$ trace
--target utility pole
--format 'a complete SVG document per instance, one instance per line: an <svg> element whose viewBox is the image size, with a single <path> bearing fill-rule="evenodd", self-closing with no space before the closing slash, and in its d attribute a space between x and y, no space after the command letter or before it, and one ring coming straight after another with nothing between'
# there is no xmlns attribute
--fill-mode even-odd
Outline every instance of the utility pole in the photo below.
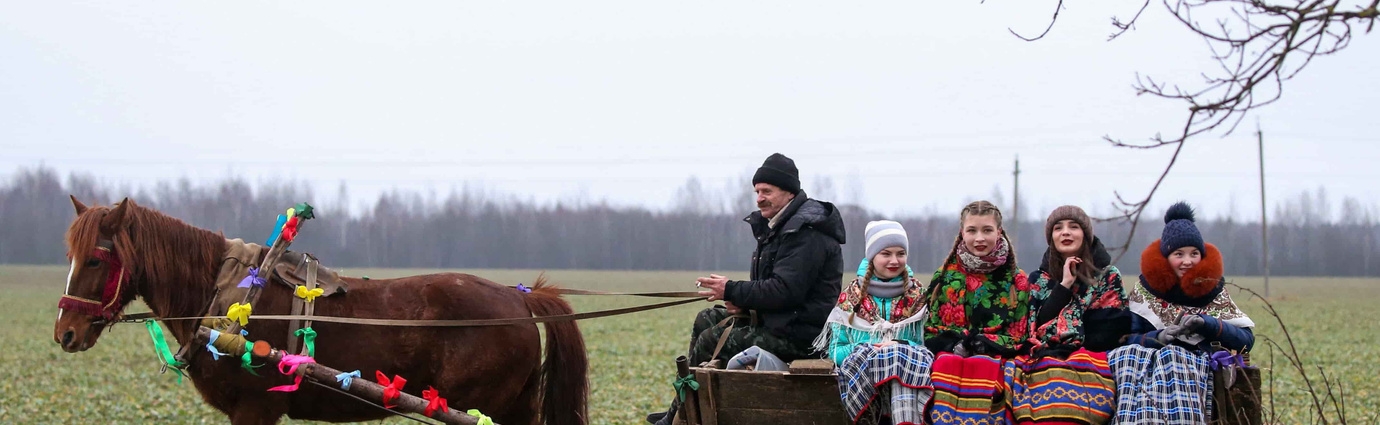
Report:
<svg viewBox="0 0 1380 425"><path fill-rule="evenodd" d="M1258 150L1259 154L1260 188L1261 192L1261 219L1262 241L1262 264L1264 280L1264 295L1267 299L1270 295L1269 284L1270 268L1269 270L1268 225L1266 214L1266 202L1263 154L1263 135L1257 121Z"/></svg>
<svg viewBox="0 0 1380 425"><path fill-rule="evenodd" d="M1017 155L1015 159L1015 164L1013 172L1013 179L1014 181L1012 214L1014 224L1013 229L1015 234L1019 236L1019 225L1020 221L1019 206L1019 176L1020 172L1019 165L1019 156Z"/></svg>

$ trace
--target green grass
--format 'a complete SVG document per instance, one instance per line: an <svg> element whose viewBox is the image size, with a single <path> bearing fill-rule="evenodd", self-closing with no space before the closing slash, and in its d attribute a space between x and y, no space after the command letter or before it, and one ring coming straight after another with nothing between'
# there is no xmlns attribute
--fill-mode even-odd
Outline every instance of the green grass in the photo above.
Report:
<svg viewBox="0 0 1380 425"><path fill-rule="evenodd" d="M227 418L204 404L189 382L178 385L173 374L160 375L143 326L119 325L103 336L97 345L84 353L67 355L52 341L53 321L66 270L57 266L2 266L0 274L0 377L0 423L67 423L95 421L121 423L225 423ZM1320 367L1345 390L1345 406L1351 423L1369 423L1380 410L1380 377L1364 360L1380 355L1380 317L1371 312L1380 298L1380 279L1324 279L1272 278L1272 300L1285 320L1301 355L1311 368ZM636 424L648 412L664 409L673 393L669 384L674 372L673 359L687 349L691 317L706 305L697 303L686 306L580 322L591 360L591 424ZM565 287L619 291L689 290L698 272L627 272L549 271L547 276ZM1276 356L1274 371L1275 408L1281 423L1309 423L1311 398L1307 397L1300 377ZM1258 347L1252 360L1259 366L1269 366L1263 338L1284 341L1280 328L1265 312L1262 303L1238 292L1234 297L1257 323ZM569 296L577 312L655 302L644 298ZM531 283L538 271L484 270L470 272L504 284ZM389 277L427 272L423 270L358 270L346 270L352 276ZM1235 282L1254 289L1262 288L1260 279L1238 277ZM740 273L721 273L736 278L745 277Z"/></svg>

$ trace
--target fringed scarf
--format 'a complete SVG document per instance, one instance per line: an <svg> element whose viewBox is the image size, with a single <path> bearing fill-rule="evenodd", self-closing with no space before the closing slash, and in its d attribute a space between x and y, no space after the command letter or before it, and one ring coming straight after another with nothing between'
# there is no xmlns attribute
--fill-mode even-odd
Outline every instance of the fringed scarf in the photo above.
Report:
<svg viewBox="0 0 1380 425"><path fill-rule="evenodd" d="M1075 283L1074 293L1068 304L1064 306L1056 317L1043 324L1035 323L1040 311L1052 295L1055 286L1061 283L1052 280L1048 272L1040 271L1033 286L1030 315L1033 330L1031 335L1038 343L1034 349L1038 349L1051 345L1065 344L1082 345L1085 341L1087 335L1084 325L1084 316L1087 311L1105 309L1113 309L1126 310L1128 304L1126 291L1121 281L1119 271L1115 266L1107 266L1098 272L1093 285Z"/></svg>
<svg viewBox="0 0 1380 425"><path fill-rule="evenodd" d="M837 303L827 320L827 324L813 343L817 350L825 350L832 340L834 328L851 333L850 340L884 341L894 339L901 335L919 335L926 311L923 302L923 289L908 265L904 275L887 281L872 278L865 292L862 283L868 269L868 263L865 259L859 268L860 275L841 292ZM873 296L892 300L890 313L884 320L881 316L881 310L874 300Z"/></svg>

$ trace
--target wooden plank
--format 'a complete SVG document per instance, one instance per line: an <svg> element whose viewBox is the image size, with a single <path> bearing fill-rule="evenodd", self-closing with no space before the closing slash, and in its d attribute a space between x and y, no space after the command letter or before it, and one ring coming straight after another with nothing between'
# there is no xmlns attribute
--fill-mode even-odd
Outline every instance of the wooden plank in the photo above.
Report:
<svg viewBox="0 0 1380 425"><path fill-rule="evenodd" d="M1261 393L1262 395L1261 374L1260 369L1246 369L1237 371L1236 381L1231 388L1225 388L1225 374L1219 371L1214 373L1213 397L1216 423L1220 425L1259 425L1263 424Z"/></svg>
<svg viewBox="0 0 1380 425"><path fill-rule="evenodd" d="M691 368L692 372L696 374L696 379L700 385L698 401L700 407L699 413L701 423L689 425L718 425L716 409L715 410L714 398L718 392L715 387L714 375L712 370L696 368Z"/></svg>
<svg viewBox="0 0 1380 425"><path fill-rule="evenodd" d="M848 425L849 422L841 406L837 406L828 414L814 411L779 409L749 409L731 408L721 409L719 412L721 424L728 425Z"/></svg>
<svg viewBox="0 0 1380 425"><path fill-rule="evenodd" d="M828 375L833 376L833 371L834 365L832 361L827 359L802 359L791 362L788 367L791 375Z"/></svg>
<svg viewBox="0 0 1380 425"><path fill-rule="evenodd" d="M719 412L732 408L747 409L792 410L815 412L841 412L842 408L835 378L831 375L793 375L782 372L756 372L719 370L708 373L713 389L701 397L711 399L712 409L703 409L701 415L706 410L715 410Z"/></svg>

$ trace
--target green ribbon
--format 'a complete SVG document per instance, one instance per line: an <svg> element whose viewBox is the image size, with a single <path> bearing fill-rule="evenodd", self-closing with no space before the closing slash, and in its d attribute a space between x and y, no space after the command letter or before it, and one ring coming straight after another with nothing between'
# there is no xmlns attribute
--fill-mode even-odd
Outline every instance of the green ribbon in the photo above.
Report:
<svg viewBox="0 0 1380 425"><path fill-rule="evenodd" d="M672 384L678 394L679 400L683 403L686 398L686 392L685 388L688 387L692 390L698 391L699 387L698 383L694 378L693 374L690 374L674 380Z"/></svg>
<svg viewBox="0 0 1380 425"><path fill-rule="evenodd" d="M245 342L245 351L241 357L242 367L250 373L256 376L261 376L253 369L260 367L264 365L251 365L253 345L253 342Z"/></svg>
<svg viewBox="0 0 1380 425"><path fill-rule="evenodd" d="M493 420L487 416L483 414L477 409L469 409L465 414L478 418L477 425L494 425Z"/></svg>
<svg viewBox="0 0 1380 425"><path fill-rule="evenodd" d="M304 220L314 219L314 208L307 203L303 202L302 203L298 203L294 206L295 214L299 219Z"/></svg>
<svg viewBox="0 0 1380 425"><path fill-rule="evenodd" d="M317 334L310 326L296 330L293 335L302 337L304 341L304 344L307 349L308 356L315 357L315 341Z"/></svg>
<svg viewBox="0 0 1380 425"><path fill-rule="evenodd" d="M149 321L145 323L153 343L155 351L165 366L170 367L178 374L178 382L180 384L184 375L182 368L186 367L185 363L177 360L171 351L162 330L161 326L154 321Z"/></svg>

